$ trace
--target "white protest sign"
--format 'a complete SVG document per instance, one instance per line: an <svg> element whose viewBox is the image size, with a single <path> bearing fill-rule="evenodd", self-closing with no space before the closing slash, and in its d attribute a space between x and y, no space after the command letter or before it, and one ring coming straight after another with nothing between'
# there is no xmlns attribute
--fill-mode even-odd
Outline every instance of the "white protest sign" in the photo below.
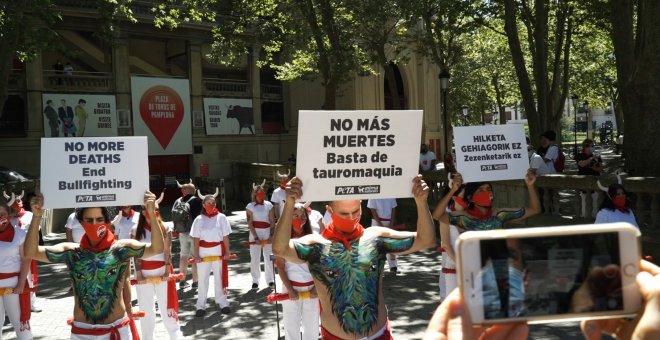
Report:
<svg viewBox="0 0 660 340"><path fill-rule="evenodd" d="M518 179L524 178L529 167L529 163L526 140L523 125L517 124L454 127L454 141L456 150L457 170L462 174L464 182L492 181Z"/></svg>
<svg viewBox="0 0 660 340"><path fill-rule="evenodd" d="M41 190L45 198L45 208L62 208L137 205L143 204L144 194L149 188L148 149L146 137L101 137L95 138L76 137L72 138L41 138Z"/></svg>
<svg viewBox="0 0 660 340"><path fill-rule="evenodd" d="M303 182L303 200L308 201L412 197L412 179L418 174L419 152L423 114L421 110L407 111L385 111L369 110L367 111L300 111L298 135L296 174Z"/></svg>

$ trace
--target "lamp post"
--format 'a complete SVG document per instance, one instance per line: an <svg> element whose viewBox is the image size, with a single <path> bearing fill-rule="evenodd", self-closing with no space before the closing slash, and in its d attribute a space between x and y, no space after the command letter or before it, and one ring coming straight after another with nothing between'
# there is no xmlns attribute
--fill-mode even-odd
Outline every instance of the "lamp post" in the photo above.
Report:
<svg viewBox="0 0 660 340"><path fill-rule="evenodd" d="M465 105L464 104L461 108L462 114L464 118L464 126L466 126L468 125L467 121L467 117L469 113L468 111L468 107Z"/></svg>
<svg viewBox="0 0 660 340"><path fill-rule="evenodd" d="M574 94L570 99L572 105L574 109L574 141L573 154L576 155L578 150L577 145L577 107L579 98L578 96Z"/></svg>
<svg viewBox="0 0 660 340"><path fill-rule="evenodd" d="M449 86L450 75L447 68L443 68L438 76L440 81L440 85L442 93L442 106L444 134L445 152L451 152L452 147L450 145L449 130L450 120L448 116L447 103L447 97Z"/></svg>
<svg viewBox="0 0 660 340"><path fill-rule="evenodd" d="M588 139L592 139L591 132L591 125L590 116L589 105L588 101L585 101L583 104L583 108L586 114L586 127L587 137Z"/></svg>

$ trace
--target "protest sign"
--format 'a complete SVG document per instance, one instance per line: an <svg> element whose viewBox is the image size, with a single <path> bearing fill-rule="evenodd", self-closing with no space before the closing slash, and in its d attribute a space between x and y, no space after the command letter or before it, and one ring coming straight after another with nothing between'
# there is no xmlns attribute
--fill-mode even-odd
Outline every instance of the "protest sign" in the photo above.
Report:
<svg viewBox="0 0 660 340"><path fill-rule="evenodd" d="M41 138L41 190L44 195L46 208L64 208L133 205L139 205L143 203L144 194L149 188L147 137L108 137L88 138Z"/></svg>
<svg viewBox="0 0 660 340"><path fill-rule="evenodd" d="M189 79L144 77L132 76L131 82L134 134L136 136L147 136L150 155L173 155L192 154L192 136Z"/></svg>
<svg viewBox="0 0 660 340"><path fill-rule="evenodd" d="M252 99L222 98L203 98L206 122L206 135L246 134L254 134L254 119L252 105Z"/></svg>
<svg viewBox="0 0 660 340"><path fill-rule="evenodd" d="M421 110L407 111L370 111L300 111L298 135L296 174L303 182L303 200L308 201L411 197L412 179L418 174L419 152L423 114Z"/></svg>
<svg viewBox="0 0 660 340"><path fill-rule="evenodd" d="M527 151L527 146L523 126L519 124L510 124L506 125L493 125L458 127L454 127L454 141L456 150L457 170L462 174L464 182L492 181L516 179L524 178L529 167L529 161Z"/></svg>
<svg viewBox="0 0 660 340"><path fill-rule="evenodd" d="M42 95L44 122L44 137L96 137L117 136L117 119L116 114L115 95L76 94L49 93Z"/></svg>

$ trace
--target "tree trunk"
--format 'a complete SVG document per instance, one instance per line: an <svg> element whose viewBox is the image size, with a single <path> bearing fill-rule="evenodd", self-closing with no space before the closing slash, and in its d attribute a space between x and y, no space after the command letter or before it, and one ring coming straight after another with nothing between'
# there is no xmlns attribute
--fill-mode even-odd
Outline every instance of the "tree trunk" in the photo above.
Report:
<svg viewBox="0 0 660 340"><path fill-rule="evenodd" d="M336 108L336 96L338 88L338 84L335 81L331 80L327 82L324 88L325 92L325 95L323 109L326 110L335 110Z"/></svg>

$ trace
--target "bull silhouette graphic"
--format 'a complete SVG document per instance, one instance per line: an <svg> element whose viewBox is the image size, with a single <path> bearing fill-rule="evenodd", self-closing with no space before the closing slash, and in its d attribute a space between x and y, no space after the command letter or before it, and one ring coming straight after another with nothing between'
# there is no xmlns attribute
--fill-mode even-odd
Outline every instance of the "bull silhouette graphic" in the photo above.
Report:
<svg viewBox="0 0 660 340"><path fill-rule="evenodd" d="M251 107L244 107L237 105L229 106L227 113L227 118L233 118L238 120L239 126L239 133L240 135L243 128L248 128L251 134L255 134L252 127L254 123L253 111Z"/></svg>

